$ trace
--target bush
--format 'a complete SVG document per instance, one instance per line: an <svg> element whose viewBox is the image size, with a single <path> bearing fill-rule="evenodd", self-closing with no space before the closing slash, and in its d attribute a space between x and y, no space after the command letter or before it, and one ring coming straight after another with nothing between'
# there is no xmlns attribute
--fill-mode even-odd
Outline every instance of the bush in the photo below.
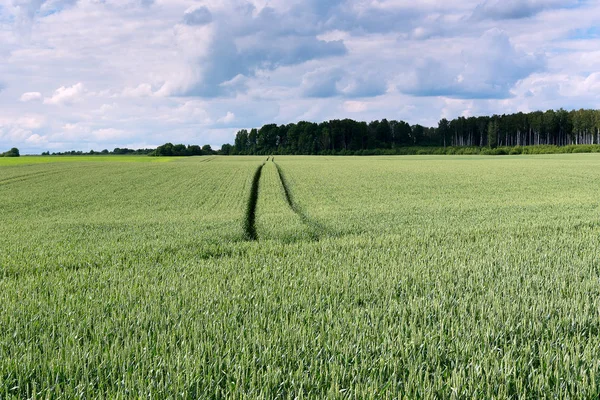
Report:
<svg viewBox="0 0 600 400"><path fill-rule="evenodd" d="M510 155L516 155L523 154L523 148L521 146L517 146L510 149L509 154Z"/></svg>

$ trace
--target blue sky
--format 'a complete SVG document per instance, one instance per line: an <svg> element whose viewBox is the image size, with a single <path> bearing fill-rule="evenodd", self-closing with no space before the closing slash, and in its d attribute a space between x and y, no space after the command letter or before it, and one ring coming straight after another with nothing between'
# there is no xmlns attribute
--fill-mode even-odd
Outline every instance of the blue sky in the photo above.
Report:
<svg viewBox="0 0 600 400"><path fill-rule="evenodd" d="M0 0L0 152L16 145L24 154L49 151L152 147L168 142L219 146L232 141L237 130L274 122L321 121L335 118L372 119L402 119L412 124L435 125L440 118L558 108L600 108L600 1L567 0L353 0Z"/></svg>

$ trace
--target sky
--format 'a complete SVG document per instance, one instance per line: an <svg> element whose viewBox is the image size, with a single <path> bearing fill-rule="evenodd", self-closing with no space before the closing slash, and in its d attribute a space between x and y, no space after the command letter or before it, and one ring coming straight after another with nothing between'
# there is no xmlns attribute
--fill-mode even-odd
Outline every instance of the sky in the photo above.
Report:
<svg viewBox="0 0 600 400"><path fill-rule="evenodd" d="M350 118L357 120L395 119L435 127L440 119L550 109L600 108L600 2L590 0L137 0L0 0L0 152L17 146L23 154L76 150L155 147L167 142L219 146L232 142L237 130L266 124Z"/></svg>

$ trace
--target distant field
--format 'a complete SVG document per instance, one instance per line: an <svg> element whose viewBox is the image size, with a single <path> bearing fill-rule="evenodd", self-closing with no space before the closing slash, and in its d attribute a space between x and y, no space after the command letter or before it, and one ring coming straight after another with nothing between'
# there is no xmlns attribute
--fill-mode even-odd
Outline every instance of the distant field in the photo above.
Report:
<svg viewBox="0 0 600 400"><path fill-rule="evenodd" d="M102 162L165 162L172 161L176 157L151 157L144 155L107 155L103 156L97 155L91 156L32 156L10 157L0 157L0 166L26 165L33 164L61 163Z"/></svg>
<svg viewBox="0 0 600 400"><path fill-rule="evenodd" d="M597 398L600 394L600 201L596 182L600 180L600 154L567 154L539 156L289 157L196 157L171 160L143 156L25 157L0 161L0 398L267 398Z"/></svg>

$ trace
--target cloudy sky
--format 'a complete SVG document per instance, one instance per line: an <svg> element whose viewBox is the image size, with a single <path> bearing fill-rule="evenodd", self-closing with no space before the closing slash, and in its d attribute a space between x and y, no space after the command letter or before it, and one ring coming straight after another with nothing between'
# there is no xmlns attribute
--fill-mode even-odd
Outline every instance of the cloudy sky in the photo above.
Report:
<svg viewBox="0 0 600 400"><path fill-rule="evenodd" d="M152 147L166 142L219 145L232 141L236 130L265 124L349 118L360 120L401 119L413 124L436 125L439 118L558 108L600 108L600 2L593 0L157 0L0 0L0 151L15 146L25 153L48 151Z"/></svg>

